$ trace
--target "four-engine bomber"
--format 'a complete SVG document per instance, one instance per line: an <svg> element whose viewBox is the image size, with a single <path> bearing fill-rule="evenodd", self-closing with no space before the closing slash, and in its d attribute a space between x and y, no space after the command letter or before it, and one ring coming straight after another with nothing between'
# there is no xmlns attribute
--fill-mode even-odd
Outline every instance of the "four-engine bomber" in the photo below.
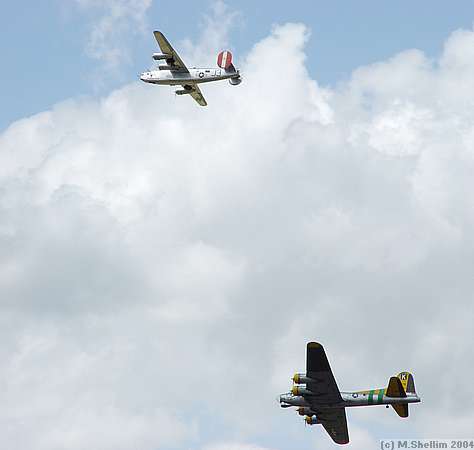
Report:
<svg viewBox="0 0 474 450"><path fill-rule="evenodd" d="M155 30L154 35L156 40L161 49L161 53L153 53L152 58L156 61L165 61L165 64L159 65L157 69L144 72L139 76L143 82L160 85L180 85L184 88L176 91L176 95L182 95L189 94L201 106L208 105L198 85L204 83L228 79L231 85L237 85L241 83L242 79L239 70L235 68L232 62L232 55L230 51L223 51L218 54L217 62L218 68L194 68L188 69L172 46L161 32Z"/></svg>
<svg viewBox="0 0 474 450"><path fill-rule="evenodd" d="M279 400L281 407L285 408L296 406L298 414L305 417L305 422L310 425L321 424L336 443L345 445L349 440L345 411L346 407L381 405L392 406L398 415L404 418L408 417L408 403L417 403L421 401L416 393L413 376L408 372L401 372L396 376L392 376L386 388L349 392L339 391L324 350L321 344L311 341L307 346L306 373L296 373L293 377L293 385L291 392L280 395Z"/></svg>

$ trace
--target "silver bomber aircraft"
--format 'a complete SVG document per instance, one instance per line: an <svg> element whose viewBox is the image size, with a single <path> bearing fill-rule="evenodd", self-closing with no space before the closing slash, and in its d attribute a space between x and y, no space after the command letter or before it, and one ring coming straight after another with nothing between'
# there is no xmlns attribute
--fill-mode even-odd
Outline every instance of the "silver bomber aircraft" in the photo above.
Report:
<svg viewBox="0 0 474 450"><path fill-rule="evenodd" d="M240 73L232 63L232 53L228 51L219 52L217 60L218 68L192 68L188 69L179 56L165 37L160 31L154 31L155 38L162 52L151 55L155 61L159 61L163 60L167 64L159 65L157 70L152 70L144 72L140 75L140 79L144 82L161 85L181 85L183 89L180 89L175 92L178 95L190 94L200 106L206 106L207 103L203 96L198 84L228 79L231 85L238 85L242 81Z"/></svg>
<svg viewBox="0 0 474 450"><path fill-rule="evenodd" d="M345 409L347 407L378 405L391 405L399 416L404 418L408 417L408 403L417 403L421 401L416 393L413 376L407 372L402 372L390 378L387 388L348 392L339 391L324 350L321 344L311 341L307 346L306 374L296 373L293 378L294 385L291 392L280 395L279 400L281 407L285 408L294 406L298 407L297 411L301 416L305 416L305 422L310 425L321 424L336 444L347 444L349 440Z"/></svg>

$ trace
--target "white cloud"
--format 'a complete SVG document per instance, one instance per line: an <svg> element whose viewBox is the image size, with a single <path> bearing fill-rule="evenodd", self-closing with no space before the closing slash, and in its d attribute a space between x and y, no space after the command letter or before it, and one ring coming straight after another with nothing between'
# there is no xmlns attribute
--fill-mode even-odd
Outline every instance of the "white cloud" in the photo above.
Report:
<svg viewBox="0 0 474 450"><path fill-rule="evenodd" d="M215 66L218 52L226 49L230 49L229 35L231 30L240 24L241 17L239 12L230 8L223 0L214 0L211 4L209 13L203 15L202 20L197 19L200 23L201 32L197 42L190 39L185 40L176 44L176 48L179 53L189 65L199 64L199 66Z"/></svg>
<svg viewBox="0 0 474 450"><path fill-rule="evenodd" d="M104 63L105 67L109 69L117 68L120 64L126 62L129 57L127 48L125 44L126 39L123 37L145 31L146 18L146 14L150 7L153 0L73 0L80 10L86 12L92 12L94 16L86 46L86 51L87 55Z"/></svg>
<svg viewBox="0 0 474 450"><path fill-rule="evenodd" d="M409 422L379 409L351 411L349 425L355 448L375 443L380 429L420 436L466 434L474 417L463 399L472 397L470 348L473 313L471 308L474 206L469 194L473 189L473 106L468 99L474 84L474 65L462 59L474 33L460 30L449 37L439 64L412 50L355 72L347 84L323 90L305 69L307 29L298 23L279 26L239 61L245 80L240 86L204 86L209 108L200 108L187 98L172 99L168 90L133 82L101 99L69 100L48 111L12 124L0 137L0 184L1 400L2 448L198 448L291 449L333 445L320 429L303 434L301 420L276 406L275 395L287 389L293 371L304 369L305 340L318 339L325 344L341 389L384 386L389 376L403 369L412 370L424 403L413 407ZM285 65L271 78L268 69L285 54Z"/></svg>

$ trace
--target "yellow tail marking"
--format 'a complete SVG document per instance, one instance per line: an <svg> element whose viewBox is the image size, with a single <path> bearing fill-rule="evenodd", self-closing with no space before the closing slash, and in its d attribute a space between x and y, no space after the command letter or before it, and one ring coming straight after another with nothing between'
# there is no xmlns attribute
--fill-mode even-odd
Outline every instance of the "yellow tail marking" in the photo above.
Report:
<svg viewBox="0 0 474 450"><path fill-rule="evenodd" d="M405 392L407 391L407 387L409 376L410 374L407 372L401 372L398 376L399 380L400 380L402 385Z"/></svg>

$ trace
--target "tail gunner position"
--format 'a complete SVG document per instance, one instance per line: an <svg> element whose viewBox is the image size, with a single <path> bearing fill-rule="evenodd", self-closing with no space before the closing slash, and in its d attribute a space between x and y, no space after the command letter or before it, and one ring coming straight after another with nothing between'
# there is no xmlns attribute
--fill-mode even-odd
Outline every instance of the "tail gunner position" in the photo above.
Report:
<svg viewBox="0 0 474 450"><path fill-rule="evenodd" d="M228 51L219 52L217 60L218 68L192 68L188 69L171 45L162 33L158 31L154 31L155 38L162 52L152 54L154 60L159 61L163 60L167 64L159 65L157 70L152 70L144 72L140 75L140 79L144 82L161 85L181 85L183 89L176 90L177 95L189 94L200 106L206 106L207 103L203 96L198 84L228 79L231 85L236 85L240 84L242 80L239 70L235 68L232 62L232 53Z"/></svg>
<svg viewBox="0 0 474 450"><path fill-rule="evenodd" d="M407 372L403 372L391 377L386 388L375 389L362 391L346 392L339 391L324 350L321 344L311 341L307 346L306 374L296 373L293 378L294 385L290 393L280 395L279 400L281 407L285 408L293 406L298 406L297 412L305 418L306 423L310 425L321 424L336 443L341 444L347 444L349 440L345 411L346 407L378 405L391 405L398 415L404 418L408 417L408 403L417 403L421 401L416 393L413 376Z"/></svg>

